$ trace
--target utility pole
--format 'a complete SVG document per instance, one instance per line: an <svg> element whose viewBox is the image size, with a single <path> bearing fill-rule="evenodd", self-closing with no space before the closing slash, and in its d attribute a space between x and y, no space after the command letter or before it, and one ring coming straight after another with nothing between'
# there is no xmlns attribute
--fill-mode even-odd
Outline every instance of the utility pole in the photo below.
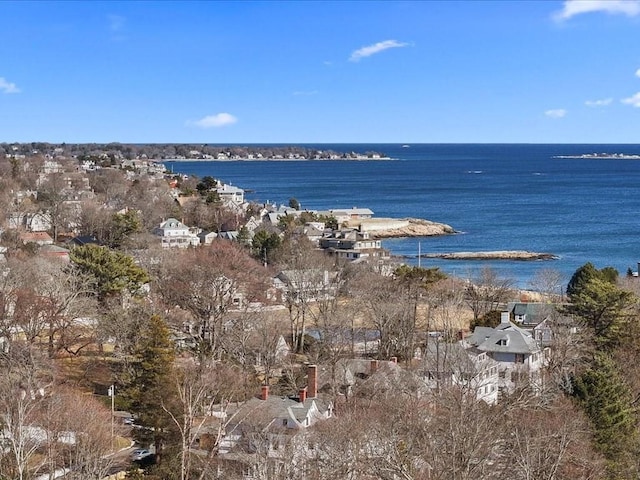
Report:
<svg viewBox="0 0 640 480"><path fill-rule="evenodd" d="M115 385L112 384L108 389L108 395L111 399L111 430L112 448L115 448L114 425L115 403Z"/></svg>

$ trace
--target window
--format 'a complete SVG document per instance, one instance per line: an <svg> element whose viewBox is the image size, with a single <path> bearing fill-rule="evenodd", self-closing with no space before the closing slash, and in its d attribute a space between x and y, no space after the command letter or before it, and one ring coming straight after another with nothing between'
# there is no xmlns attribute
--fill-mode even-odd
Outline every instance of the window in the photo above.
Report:
<svg viewBox="0 0 640 480"><path fill-rule="evenodd" d="M525 357L524 354L515 354L515 363L518 363L523 364L524 362Z"/></svg>
<svg viewBox="0 0 640 480"><path fill-rule="evenodd" d="M507 344L507 339L499 339L496 343L497 345L502 346L506 346Z"/></svg>

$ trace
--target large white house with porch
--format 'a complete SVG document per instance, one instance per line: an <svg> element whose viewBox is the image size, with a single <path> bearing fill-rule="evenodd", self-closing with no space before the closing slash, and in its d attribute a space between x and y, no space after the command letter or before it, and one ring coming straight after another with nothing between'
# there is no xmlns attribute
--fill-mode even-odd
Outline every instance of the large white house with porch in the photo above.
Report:
<svg viewBox="0 0 640 480"><path fill-rule="evenodd" d="M162 246L164 248L186 248L190 246L198 246L200 243L200 238L198 237L199 229L189 227L175 218L170 218L160 223L160 225L153 230L153 233L161 238Z"/></svg>

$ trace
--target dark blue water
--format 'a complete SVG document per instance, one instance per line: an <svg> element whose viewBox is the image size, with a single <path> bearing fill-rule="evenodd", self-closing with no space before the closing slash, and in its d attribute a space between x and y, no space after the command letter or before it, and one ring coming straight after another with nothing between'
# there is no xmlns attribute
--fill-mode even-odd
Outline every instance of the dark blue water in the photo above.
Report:
<svg viewBox="0 0 640 480"><path fill-rule="evenodd" d="M393 160L371 161L288 161L177 162L166 164L176 172L201 176L208 175L253 191L246 196L251 200L285 203L293 196L299 200L303 208L320 209L355 206L371 208L378 217L416 217L446 223L463 233L452 236L416 239L393 239L382 243L395 254L416 255L419 245L423 253L432 252L523 250L551 253L560 256L558 260L537 262L422 260L422 266L436 266L457 276L474 277L482 267L488 266L525 287L539 269L555 269L567 277L589 260L598 267L613 266L623 275L630 266L635 272L640 255L640 160L606 159L558 159L553 156L601 152L631 154L640 154L640 145L421 144L404 148L396 144L324 145L308 146L339 151L378 151L387 154Z"/></svg>

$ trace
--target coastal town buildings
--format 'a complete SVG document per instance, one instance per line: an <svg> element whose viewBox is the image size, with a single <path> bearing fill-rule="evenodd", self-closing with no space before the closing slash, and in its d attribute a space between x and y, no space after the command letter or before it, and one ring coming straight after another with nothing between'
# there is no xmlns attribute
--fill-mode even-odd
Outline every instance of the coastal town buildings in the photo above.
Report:
<svg viewBox="0 0 640 480"><path fill-rule="evenodd" d="M48 212L10 214L3 228L16 230L16 245L0 248L1 253L23 249L15 258L51 258L67 260L72 249L99 242L102 225L117 219L124 223L109 224L134 232L123 252L132 253L136 265L155 267L161 258L192 262L162 290L146 283L143 296L134 302L114 302L118 309L98 321L86 323L87 331L101 324L109 348L97 347L95 332L74 339L76 343L60 354L71 363L82 356L82 349L107 357L112 350L114 364L132 347L117 339L127 320L134 322L131 344L135 344L145 314L131 309L146 302L166 317L170 338L177 350L179 367L211 355L206 368L230 367L219 388L240 384L243 393L216 392L211 398L232 398L217 410L203 409L206 427L196 438L181 445L202 459L213 460L217 469L238 466L245 478L264 478L264 465L281 466L313 455L312 429L334 419L334 411L362 408L383 398L393 403L402 393L412 397L413 405L427 412L438 411L432 399L443 390L459 391L482 405L500 402L500 393L510 393L524 383L537 384L553 327L530 305L510 304L497 328L477 327L471 337L458 341L439 332L411 345L407 358L390 357L381 351L382 327L371 319L377 314L390 325L383 337L402 334L392 331L398 319L408 326L411 312L400 300L398 310L391 307L403 293L388 289L376 305L372 299L372 282L363 281L362 291L351 296L338 274L358 275L358 265L346 263L392 261L375 231L343 226L344 222L374 220L372 210L362 208L303 211L288 207L248 205L242 189L222 184L216 187L221 218L231 208L232 230L211 231L218 225L197 209L207 204L190 179L148 175L151 164L142 159L122 161L133 185L142 189L123 190L112 198L112 204L88 211L98 219L82 218L84 209L77 209L56 242L48 233L52 220ZM223 244L237 246L242 234L251 236L263 230L280 239L299 241L298 234L339 261L330 267L277 269L266 263L238 263L189 291L180 281L191 274L204 276L191 254L217 252ZM445 310L450 291L446 291L440 304L427 305L421 294L415 294L414 320ZM132 192L143 196L151 178L164 186L155 193L160 207L155 211L143 202L133 206ZM297 315L309 322L302 334L307 346L296 350L289 327ZM111 172L111 166L97 168L100 161L112 161L100 156L88 162L87 176ZM64 181L64 189L86 189L85 181ZM210 304L199 303L204 295L218 287L218 294ZM265 277L249 285L252 268ZM8 349L9 338L0 335L0 350ZM86 198L72 194L74 205L83 206ZM306 383L299 367L310 361ZM210 270L224 265L228 258L220 256ZM258 396L248 394L257 383L263 383ZM210 353L203 346L203 341L213 346L215 337L216 352ZM57 335L53 328L43 328L41 336ZM135 211L130 225L119 217ZM409 220L387 222L403 229ZM419 321L412 327L422 335L425 327ZM329 228L330 217L338 222L338 228ZM329 320L320 318L318 311L323 308ZM457 307L454 320L464 322ZM99 186L118 191L118 184ZM214 327L209 321L214 315L219 323ZM281 224L297 218L290 228ZM247 248L257 248L245 237ZM393 269L389 269L387 279L393 280ZM362 306L371 299L371 309ZM238 251L228 249L229 257ZM210 154L196 151L203 158ZM177 250L160 252L158 248Z"/></svg>

